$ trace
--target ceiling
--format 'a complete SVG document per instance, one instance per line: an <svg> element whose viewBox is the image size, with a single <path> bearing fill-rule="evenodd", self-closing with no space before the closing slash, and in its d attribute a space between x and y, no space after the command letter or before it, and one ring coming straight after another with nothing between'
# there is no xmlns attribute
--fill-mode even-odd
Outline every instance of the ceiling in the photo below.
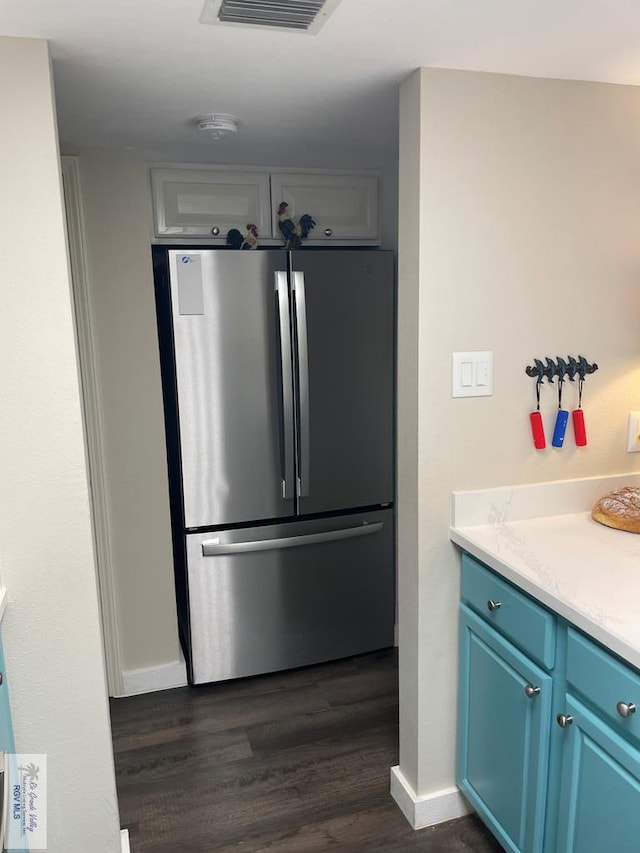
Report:
<svg viewBox="0 0 640 853"><path fill-rule="evenodd" d="M44 38L50 40L62 150L68 154L86 146L131 146L144 150L150 159L238 164L377 168L396 156L398 83L417 66L432 66L640 85L640 5L634 0L538 0L534 3L510 0L343 0L317 35L199 24L205 0L111 0L99 3L84 0L0 0L0 35ZM242 123L238 136L215 142L198 137L191 120L197 115L214 111L238 115Z"/></svg>

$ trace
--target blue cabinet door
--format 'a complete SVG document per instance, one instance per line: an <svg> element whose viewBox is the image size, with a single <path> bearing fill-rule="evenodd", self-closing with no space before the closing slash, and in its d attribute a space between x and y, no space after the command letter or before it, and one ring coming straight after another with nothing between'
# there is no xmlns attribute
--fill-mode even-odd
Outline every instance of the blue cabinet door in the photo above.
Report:
<svg viewBox="0 0 640 853"><path fill-rule="evenodd" d="M511 853L541 853L543 846L551 722L552 678L543 671L464 605L460 609L460 680L459 684L457 782L462 791L505 849Z"/></svg>
<svg viewBox="0 0 640 853"><path fill-rule="evenodd" d="M618 853L637 853L640 848L640 751L622 738L572 696L567 696L565 713L573 719L564 731L564 737L557 847L558 853L601 853L609 850Z"/></svg>
<svg viewBox="0 0 640 853"><path fill-rule="evenodd" d="M0 751L9 754L5 766L5 772L7 776L7 783L18 779L17 761L15 755L15 748L9 701L9 691L2 645L0 640L0 672L2 676L0 686ZM28 844L26 839L20 837L20 833L12 820L11 799L11 791L9 786L6 791L7 803L3 803L3 808L7 808L6 825L8 835L5 838L5 843L11 845L6 847L7 853L17 853L28 850ZM3 786L6 780L2 779Z"/></svg>
<svg viewBox="0 0 640 853"><path fill-rule="evenodd" d="M1 641L0 643L0 673L2 673L0 687L0 751L11 753L15 752L14 740L11 721L8 690L4 657Z"/></svg>

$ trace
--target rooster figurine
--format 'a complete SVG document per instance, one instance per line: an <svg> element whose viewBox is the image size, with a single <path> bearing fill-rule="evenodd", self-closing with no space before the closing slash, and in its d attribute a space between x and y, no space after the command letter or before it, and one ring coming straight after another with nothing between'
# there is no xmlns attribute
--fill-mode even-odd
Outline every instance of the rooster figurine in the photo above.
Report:
<svg viewBox="0 0 640 853"><path fill-rule="evenodd" d="M247 249L254 250L258 248L258 230L256 225L248 222L247 227L247 233L240 247L242 249Z"/></svg>
<svg viewBox="0 0 640 853"><path fill-rule="evenodd" d="M233 249L250 250L254 250L258 248L258 230L256 224L247 223L247 234L243 237L242 233L237 229L232 229L228 232L226 241L228 246Z"/></svg>
<svg viewBox="0 0 640 853"><path fill-rule="evenodd" d="M284 245L286 249L297 249L301 248L303 240L307 238L309 234L316 224L315 220L308 214L303 214L297 224L292 220L288 213L288 205L285 201L279 204L278 213L278 225L284 239Z"/></svg>

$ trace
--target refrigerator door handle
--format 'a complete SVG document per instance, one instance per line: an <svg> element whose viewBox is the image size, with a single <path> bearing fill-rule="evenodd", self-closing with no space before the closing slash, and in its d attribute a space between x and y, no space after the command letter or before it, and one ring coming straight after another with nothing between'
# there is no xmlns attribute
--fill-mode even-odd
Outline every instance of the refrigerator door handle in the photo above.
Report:
<svg viewBox="0 0 640 853"><path fill-rule="evenodd" d="M202 546L203 557L212 556L234 554L256 551L273 550L327 542L369 535L380 532L384 527L384 521L370 524L363 524L359 526L310 534L279 538L231 543L220 542L220 537L203 541Z"/></svg>
<svg viewBox="0 0 640 853"><path fill-rule="evenodd" d="M299 448L299 465L297 487L298 497L308 497L309 493L310 442L308 348L307 336L306 303L304 272L294 272L292 274L292 288L295 305L295 314L297 346L298 394L299 418L298 426Z"/></svg>
<svg viewBox="0 0 640 853"><path fill-rule="evenodd" d="M288 287L286 271L275 271L275 287L278 311L282 400L283 443L284 459L283 463L282 492L283 499L294 499L294 420L292 357L292 349Z"/></svg>

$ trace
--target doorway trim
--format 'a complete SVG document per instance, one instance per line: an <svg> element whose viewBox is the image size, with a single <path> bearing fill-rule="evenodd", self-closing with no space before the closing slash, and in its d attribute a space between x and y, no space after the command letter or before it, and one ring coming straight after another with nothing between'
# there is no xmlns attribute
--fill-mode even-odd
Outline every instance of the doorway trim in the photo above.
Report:
<svg viewBox="0 0 640 853"><path fill-rule="evenodd" d="M104 429L102 415L103 408L97 369L95 339L89 280L89 271L81 191L79 158L64 155L61 159L62 179L64 194L72 288L85 434L85 445L91 502L92 522L104 660L109 696L123 696L123 664L117 604L117 585L113 560L108 489L104 461Z"/></svg>

